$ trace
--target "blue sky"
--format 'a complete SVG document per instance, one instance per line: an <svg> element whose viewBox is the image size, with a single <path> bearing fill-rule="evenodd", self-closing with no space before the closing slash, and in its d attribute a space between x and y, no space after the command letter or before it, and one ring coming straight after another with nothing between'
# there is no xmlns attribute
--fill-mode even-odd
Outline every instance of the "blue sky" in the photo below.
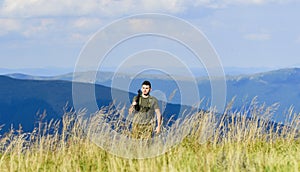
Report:
<svg viewBox="0 0 300 172"><path fill-rule="evenodd" d="M300 67L300 2L296 0L187 0L170 0L160 1L144 0L140 1L126 0L67 0L63 1L55 0L1 0L0 5L0 68L20 70L26 68L62 68L73 69L82 48L95 32L114 21L123 17L140 13L162 13L176 16L189 22L201 30L216 50L224 67L259 68L273 68Z"/></svg>

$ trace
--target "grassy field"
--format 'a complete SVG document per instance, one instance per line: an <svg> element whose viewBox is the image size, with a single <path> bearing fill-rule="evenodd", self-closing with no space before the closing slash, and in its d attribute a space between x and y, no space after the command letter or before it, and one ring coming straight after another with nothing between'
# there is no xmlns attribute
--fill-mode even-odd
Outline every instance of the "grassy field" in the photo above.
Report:
<svg viewBox="0 0 300 172"><path fill-rule="evenodd" d="M66 112L62 121L53 121L46 123L40 123L35 130L29 133L22 132L21 129L13 130L1 137L0 144L0 171L95 171L210 171L300 171L300 152L299 127L299 114L291 114L294 118L289 120L289 125L282 126L270 125L267 121L258 117L263 114L269 112L268 108L262 108L251 109L252 118L247 118L240 112L234 112L226 111L226 115L221 118L221 122L217 123L216 115L212 112L200 112L183 119L182 126L176 125L172 128L165 128L162 132L183 130L186 134L181 141L169 147L168 151L159 154L150 158L130 158L122 157L108 153L111 152L98 146L92 139L97 127L89 124L86 129L83 125L83 120L76 118L73 112ZM94 124L97 124L99 119L103 119L106 115L100 112L91 117ZM116 147L121 150L128 149L125 144L118 141ZM159 149L159 145L154 144L153 147Z"/></svg>

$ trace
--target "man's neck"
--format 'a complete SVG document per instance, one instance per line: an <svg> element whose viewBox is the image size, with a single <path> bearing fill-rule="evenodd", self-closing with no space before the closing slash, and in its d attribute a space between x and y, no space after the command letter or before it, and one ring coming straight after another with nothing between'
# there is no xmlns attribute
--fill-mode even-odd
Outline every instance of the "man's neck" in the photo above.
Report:
<svg viewBox="0 0 300 172"><path fill-rule="evenodd" d="M147 95L142 94L143 99L144 98L148 98L149 96L149 94Z"/></svg>

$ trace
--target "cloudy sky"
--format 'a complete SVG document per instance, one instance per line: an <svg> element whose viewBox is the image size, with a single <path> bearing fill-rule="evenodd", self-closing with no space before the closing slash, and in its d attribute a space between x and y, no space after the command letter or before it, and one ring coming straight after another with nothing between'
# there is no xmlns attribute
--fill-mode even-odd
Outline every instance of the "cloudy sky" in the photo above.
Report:
<svg viewBox="0 0 300 172"><path fill-rule="evenodd" d="M128 0L27 0L0 0L0 68L13 69L18 69L31 68L64 68L73 69L80 52L89 39L100 29L121 18L141 13L161 13L171 15L185 20L198 28L207 38L216 50L224 67L240 67L244 68L255 67L275 68L300 67L300 2L296 0L166 0L162 1L144 0L138 1Z"/></svg>

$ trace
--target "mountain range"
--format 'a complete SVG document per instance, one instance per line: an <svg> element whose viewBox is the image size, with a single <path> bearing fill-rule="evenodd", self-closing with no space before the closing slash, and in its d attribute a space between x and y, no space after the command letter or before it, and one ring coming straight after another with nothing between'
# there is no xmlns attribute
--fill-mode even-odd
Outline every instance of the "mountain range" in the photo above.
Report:
<svg viewBox="0 0 300 172"><path fill-rule="evenodd" d="M21 79L12 78L8 76L0 76L0 125L2 128L0 131L0 135L8 131L12 128L17 129L22 125L22 130L26 132L31 131L36 126L39 121L48 122L53 119L60 120L64 113L73 109L72 86L73 83L69 81L57 80L43 80ZM76 85L82 88L86 88L94 86L96 96L95 96L97 105L99 109L106 106L110 106L112 102L112 98L111 93L113 92L123 97L128 96L131 100L135 94L115 89L100 85L95 85L87 83L76 83ZM166 109L164 112L166 117L170 114L177 114L180 107L181 106L173 104L166 104ZM86 102L82 106L83 109L90 104L90 102ZM160 105L163 103L159 100ZM85 97L79 97L83 99Z"/></svg>
<svg viewBox="0 0 300 172"><path fill-rule="evenodd" d="M121 90L118 88L111 88L113 80L112 78L114 74L111 72L106 72L98 73L96 78L95 85L89 81L84 79L90 72L82 72L74 75L71 73L63 75L49 77L33 76L17 73L0 76L0 126L3 124L2 132L8 131L11 126L17 128L20 123L25 131L30 131L39 119L39 115L46 111L47 115L45 120L58 119L62 116L65 110L71 109L73 104L72 95L72 83L73 77L80 78L81 83L77 83L84 86L93 85L95 86L96 99L99 107L106 106L112 102L112 92L116 92L120 95L128 96L131 100L139 88L142 81L146 79L151 81L154 89L163 92L168 97L172 97L172 99L167 99L168 103L164 111L165 116L178 113L181 106L180 103L182 99L178 85L179 82L184 82L186 85L192 83L191 79L184 77L178 77L180 81L173 81L171 77L160 75L140 75L133 79L129 74L119 74L113 79L117 80L132 81L129 86L129 90ZM227 89L226 98L227 103L234 99L232 110L238 110L242 108L248 109L254 97L258 106L264 105L269 106L278 103L274 110L274 115L272 119L277 122L284 122L288 114L287 112L292 105L294 112L300 112L300 68L290 68L248 75L228 76L226 78ZM206 98L207 101L205 105L209 104L209 100L211 96L210 80L206 77L196 77L200 97ZM160 104L164 103L166 99L161 99ZM193 94L184 96L195 96ZM178 90L174 95L174 90Z"/></svg>

